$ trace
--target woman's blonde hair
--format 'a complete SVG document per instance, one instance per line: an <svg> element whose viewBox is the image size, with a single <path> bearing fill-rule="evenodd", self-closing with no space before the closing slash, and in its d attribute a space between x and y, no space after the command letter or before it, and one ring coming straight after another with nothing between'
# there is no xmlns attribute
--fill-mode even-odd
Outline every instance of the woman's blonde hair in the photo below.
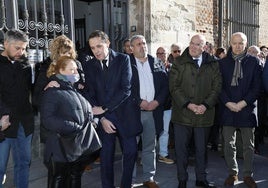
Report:
<svg viewBox="0 0 268 188"><path fill-rule="evenodd" d="M71 61L75 61L76 60L71 57L67 56L61 56L55 64L53 63L50 64L47 74L47 77L49 77L55 74L59 74L60 72L60 70L65 70L65 69L69 62L70 63Z"/></svg>
<svg viewBox="0 0 268 188"><path fill-rule="evenodd" d="M71 60L72 59L76 59L77 53L76 54L74 43L65 35L61 35L57 37L50 43L49 50L51 54L50 55L50 56L52 63L51 63L47 72L47 76L49 77L54 74L56 74L52 71L54 70L53 66L56 65L58 60L61 56L61 54L65 54L65 53L69 52Z"/></svg>
<svg viewBox="0 0 268 188"><path fill-rule="evenodd" d="M51 54L50 56L52 61L57 61L59 59L60 55L60 54L64 54L68 52L70 53L70 57L74 59L76 58L77 54L75 50L75 47L73 42L65 35L61 35L57 37L50 43L49 50Z"/></svg>

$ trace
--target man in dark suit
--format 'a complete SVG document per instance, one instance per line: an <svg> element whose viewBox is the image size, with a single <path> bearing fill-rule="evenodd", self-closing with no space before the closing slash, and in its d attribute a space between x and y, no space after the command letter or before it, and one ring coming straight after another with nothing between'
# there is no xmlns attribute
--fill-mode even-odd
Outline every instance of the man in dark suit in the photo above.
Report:
<svg viewBox="0 0 268 188"><path fill-rule="evenodd" d="M163 130L163 115L164 107L163 105L168 95L167 75L163 67L161 62L149 55L145 37L141 35L136 35L131 38L131 46L133 54L131 56L130 54L133 75L132 90L132 94L138 103L140 110L140 119L142 123L143 128L142 137L142 154L143 176L143 185L149 188L159 188L155 181L154 178L156 170L156 135L159 135Z"/></svg>
<svg viewBox="0 0 268 188"><path fill-rule="evenodd" d="M137 154L137 150L136 135L140 133L142 129L140 121L137 117L139 116L139 108L136 104L135 99L131 97L131 81L132 77L131 66L129 56L114 51L109 48L110 42L108 36L103 32L97 30L90 34L89 39L89 45L94 55L94 58L85 63L83 68L84 68L86 84L85 85L86 92L85 96L89 101L93 107L93 114L99 118L99 132L102 143L102 148L100 156L101 162L101 172L102 188L114 188L114 175L113 166L116 140L116 136L118 136L123 155L123 172L120 186L124 188L131 188L132 174Z"/></svg>

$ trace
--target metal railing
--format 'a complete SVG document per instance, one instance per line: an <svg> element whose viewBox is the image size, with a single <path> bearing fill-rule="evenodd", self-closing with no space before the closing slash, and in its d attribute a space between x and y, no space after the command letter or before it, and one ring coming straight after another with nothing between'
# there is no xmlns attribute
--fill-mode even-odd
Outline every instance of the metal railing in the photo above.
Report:
<svg viewBox="0 0 268 188"><path fill-rule="evenodd" d="M248 39L248 45L258 45L259 39L259 4L260 4L259 0L227 0L226 3L227 10L228 14L227 13L228 33L230 37L232 33L237 32L242 32L246 34Z"/></svg>
<svg viewBox="0 0 268 188"><path fill-rule="evenodd" d="M11 0L1 0L0 19L1 19L0 28L0 39L4 40L3 39L4 33L8 30L12 28L19 29L24 31L28 34L29 38L29 53L38 53L31 55L36 56L37 61L47 57L49 53L48 50L48 46L52 39L61 34L65 34L72 38L72 29L70 24L71 18L66 19L65 14L69 14L73 11L72 8L73 0Z"/></svg>

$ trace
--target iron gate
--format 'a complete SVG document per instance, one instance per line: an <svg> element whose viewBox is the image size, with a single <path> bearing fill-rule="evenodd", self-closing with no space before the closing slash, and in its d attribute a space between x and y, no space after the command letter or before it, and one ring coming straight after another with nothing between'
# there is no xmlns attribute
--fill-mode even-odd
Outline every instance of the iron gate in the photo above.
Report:
<svg viewBox="0 0 268 188"><path fill-rule="evenodd" d="M73 39L73 8L72 10L73 0L8 0L1 0L1 8L0 39L3 40L3 36L6 31L12 28L19 29L24 31L28 34L29 38L29 43L28 52L30 53L30 57L34 56L35 60L39 61L48 56L48 45L52 39L59 35L64 34Z"/></svg>

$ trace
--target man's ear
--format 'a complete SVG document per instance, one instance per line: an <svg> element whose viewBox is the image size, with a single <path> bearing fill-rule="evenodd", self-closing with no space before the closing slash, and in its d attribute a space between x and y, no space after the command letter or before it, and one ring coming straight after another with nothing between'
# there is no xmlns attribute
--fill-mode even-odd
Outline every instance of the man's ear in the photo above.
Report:
<svg viewBox="0 0 268 188"><path fill-rule="evenodd" d="M110 43L109 39L106 43L109 49Z"/></svg>
<svg viewBox="0 0 268 188"><path fill-rule="evenodd" d="M230 39L229 44L231 47L231 41Z"/></svg>
<svg viewBox="0 0 268 188"><path fill-rule="evenodd" d="M4 48L8 45L8 41L5 40L3 46L4 44Z"/></svg>

